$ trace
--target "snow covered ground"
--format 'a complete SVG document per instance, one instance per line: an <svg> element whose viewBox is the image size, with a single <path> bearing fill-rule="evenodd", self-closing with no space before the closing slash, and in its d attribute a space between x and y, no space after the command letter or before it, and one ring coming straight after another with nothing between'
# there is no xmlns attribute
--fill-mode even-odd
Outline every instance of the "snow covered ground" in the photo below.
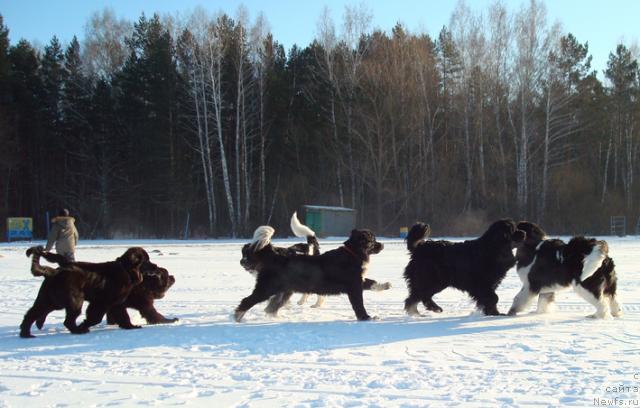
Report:
<svg viewBox="0 0 640 408"><path fill-rule="evenodd" d="M181 318L174 324L127 331L101 324L85 335L71 335L63 326L63 311L52 312L42 332L34 328L35 340L18 338L18 325L35 298L41 280L30 275L25 243L0 245L0 407L178 405L229 407L303 406L318 407L397 406L439 406L460 405L467 407L516 406L636 406L640 404L640 240L629 238L608 239L619 276L619 295L625 314L621 319L595 320L584 318L594 310L572 292L560 294L556 313L545 315L527 314L517 317L484 317L473 313L473 307L464 293L448 289L435 297L445 312L412 319L404 314L403 303L407 290L401 275L408 257L402 240L384 240L384 252L373 256L368 276L379 281L390 281L394 287L385 292L365 292L365 307L379 321L357 322L346 296L328 298L322 310L310 308L316 297L301 307L294 302L275 319L265 316L263 303L250 310L241 324L230 318L240 299L252 292L254 278L239 266L241 241L84 241L76 253L79 260L105 261L115 259L129 245L141 245L151 252L152 260L170 270L178 282L156 306L165 316ZM499 289L500 310L506 312L521 283L512 269ZM320 241L323 252L341 245L339 240ZM135 311L131 312L134 322L144 323Z"/></svg>

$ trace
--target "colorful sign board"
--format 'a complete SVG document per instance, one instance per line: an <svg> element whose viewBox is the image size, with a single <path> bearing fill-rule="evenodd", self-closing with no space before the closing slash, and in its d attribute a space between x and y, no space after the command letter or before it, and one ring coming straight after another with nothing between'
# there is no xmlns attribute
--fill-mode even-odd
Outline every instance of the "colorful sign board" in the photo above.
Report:
<svg viewBox="0 0 640 408"><path fill-rule="evenodd" d="M7 219L7 237L8 241L14 240L25 239L31 240L33 237L33 222L32 218L28 217L11 217Z"/></svg>

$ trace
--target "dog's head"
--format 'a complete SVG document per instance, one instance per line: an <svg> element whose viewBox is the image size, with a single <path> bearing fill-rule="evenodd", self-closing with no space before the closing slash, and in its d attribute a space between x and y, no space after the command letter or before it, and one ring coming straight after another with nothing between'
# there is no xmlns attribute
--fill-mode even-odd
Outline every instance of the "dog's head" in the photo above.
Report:
<svg viewBox="0 0 640 408"><path fill-rule="evenodd" d="M355 229L351 231L349 239L343 244L361 256L364 260L368 260L371 254L378 254L383 250L384 246L383 244L377 241L375 236L371 231L364 229L361 230Z"/></svg>
<svg viewBox="0 0 640 408"><path fill-rule="evenodd" d="M528 246L535 247L542 241L547 239L547 235L545 231L540 227L536 224L528 221L522 221L517 224L517 229L521 230L525 232L526 236L522 244Z"/></svg>
<svg viewBox="0 0 640 408"><path fill-rule="evenodd" d="M259 226L254 232L253 238L251 242L243 246L242 251L242 258L240 261L241 266L246 270L252 273L254 273L260 269L262 263L261 258L261 254L271 249L271 239L276 230L269 226Z"/></svg>
<svg viewBox="0 0 640 408"><path fill-rule="evenodd" d="M248 243L243 246L242 251L242 257L240 261L241 266L248 272L255 273L260 267L261 263L260 258L256 253L255 248L252 243Z"/></svg>
<svg viewBox="0 0 640 408"><path fill-rule="evenodd" d="M126 269L135 268L141 268L142 264L149 261L149 256L147 252L143 248L139 247L132 247L127 249L123 255L118 258L118 260Z"/></svg>
<svg viewBox="0 0 640 408"><path fill-rule="evenodd" d="M518 227L514 221L510 219L503 219L493 223L481 238L488 240L495 245L502 245L509 244L512 249L519 243L523 242L526 237L526 232L518 228Z"/></svg>
<svg viewBox="0 0 640 408"><path fill-rule="evenodd" d="M148 253L142 247L131 247L121 256L117 260L128 273L133 284L140 284L143 278L140 270L143 265L150 262ZM157 269L157 265L153 264Z"/></svg>
<svg viewBox="0 0 640 408"><path fill-rule="evenodd" d="M562 262L572 270L572 275L581 281L585 280L599 269L603 262L608 256L608 245L606 241L579 236L571 239L567 245L563 248L562 255Z"/></svg>
<svg viewBox="0 0 640 408"><path fill-rule="evenodd" d="M174 276L169 274L167 270L152 263L148 262L149 263L144 263L140 270L143 279L140 285L136 286L135 290L152 296L153 299L159 299L163 298L166 292L172 287L175 282Z"/></svg>

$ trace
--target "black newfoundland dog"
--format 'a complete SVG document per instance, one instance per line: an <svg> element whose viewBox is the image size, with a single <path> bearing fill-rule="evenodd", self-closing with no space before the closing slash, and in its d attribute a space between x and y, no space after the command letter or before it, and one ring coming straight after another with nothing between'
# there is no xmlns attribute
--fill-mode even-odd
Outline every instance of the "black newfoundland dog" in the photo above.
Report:
<svg viewBox="0 0 640 408"><path fill-rule="evenodd" d="M169 273L166 269L158 266L150 262L144 262L139 269L142 276L142 282L138 285L134 286L124 302L114 306L107 312L107 324L118 324L119 327L127 329L137 327L132 324L126 308L131 308L137 310L144 319L150 324L155 324L172 323L179 320L176 318L167 318L157 311L154 305L154 301L163 298L168 290L175 284L175 277ZM41 251L40 255L49 262L56 263L62 266L67 266L71 264L65 257L55 253ZM36 320L36 325L38 329L42 329L46 318L46 314Z"/></svg>
<svg viewBox="0 0 640 408"><path fill-rule="evenodd" d="M580 236L572 238L568 243L558 239L547 239L545 231L534 223L523 221L518 224L518 228L527 232L527 238L517 251L517 272L523 284L521 291L515 297L508 315L515 315L526 309L534 299L538 297L537 313L547 313L555 300L555 292L573 287L576 293L596 308L596 313L590 317L605 318L609 311L614 318L622 315L621 307L617 299L617 279L614 262L608 255L608 246L606 242Z"/></svg>
<svg viewBox="0 0 640 408"><path fill-rule="evenodd" d="M409 295L405 302L405 311L411 315L418 315L418 303L422 302L427 310L439 313L443 310L433 301L432 297L446 288L451 287L467 292L475 301L478 307L486 315L500 315L497 309L498 297L495 291L509 270L516 262L513 252L514 247L525 238L525 233L517 228L514 220L504 219L493 223L485 233L479 238L458 243L447 241L436 241L424 240L431 230L427 224L419 223L412 227L407 237L407 247L411 254L411 259L404 272L404 277L407 283Z"/></svg>
<svg viewBox="0 0 640 408"><path fill-rule="evenodd" d="M65 309L66 313L64 324L71 333L79 334L88 333L90 327L100 322L108 310L114 306L124 302L134 286L142 282L141 267L145 262L149 262L149 256L144 249L137 247L130 248L121 256L114 261L99 263L78 262L56 268L39 265L39 259L43 251L42 247L34 247L27 250L27 256L33 256L31 271L34 276L45 276L33 306L26 313L20 327L20 337L26 338L33 337L30 332L31 327L34 322L54 310ZM84 300L91 302L86 310L86 318L80 325L76 325L76 319L80 314ZM126 328L136 328L132 326Z"/></svg>
<svg viewBox="0 0 640 408"><path fill-rule="evenodd" d="M364 278L371 254L376 254L383 250L383 244L377 242L373 233L367 230L353 230L348 240L339 248L314 256L292 254L284 255L271 245L271 238L275 231L271 226L261 226L255 231L253 241L243 247L241 264L245 269L256 273L256 284L251 295L243 299L235 311L235 319L239 322L251 307L277 294L276 301L268 307L268 312L274 314L285 304L294 292L328 295L347 294L350 302L358 320L371 320L364 307L362 293L363 289L384 290L390 287L389 283L381 284L373 280Z"/></svg>

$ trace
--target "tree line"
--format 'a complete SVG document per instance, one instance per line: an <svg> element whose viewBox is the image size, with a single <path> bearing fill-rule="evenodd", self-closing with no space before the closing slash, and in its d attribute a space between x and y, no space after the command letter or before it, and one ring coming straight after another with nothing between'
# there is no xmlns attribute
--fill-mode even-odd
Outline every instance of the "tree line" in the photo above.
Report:
<svg viewBox="0 0 640 408"><path fill-rule="evenodd" d="M8 24L0 20L0 214L34 217L36 236L45 234L45 213L65 206L74 214L83 238L154 237L182 237L188 220L191 237L248 236L257 225L269 223L286 235L289 215L303 204L335 205L358 209L358 224L381 234L396 235L399 228L423 219L439 234L475 234L500 216L532 220L557 233L607 233L610 215L626 215L632 227L638 215L637 161L639 150L640 88L637 50L620 44L610 53L603 79L592 69L588 44L548 22L543 2L531 0L512 13L498 1L480 14L460 2L437 36L411 32L399 23L389 32L371 29L371 13L364 7L346 7L341 23L335 24L328 9L319 17L316 37L311 44L285 49L271 34L264 14L251 21L242 7L234 17L197 8L185 18L140 15L136 23L117 18L110 9L95 13L88 21L82 43L76 38L64 45L55 36L41 50L23 39L11 45Z"/></svg>

